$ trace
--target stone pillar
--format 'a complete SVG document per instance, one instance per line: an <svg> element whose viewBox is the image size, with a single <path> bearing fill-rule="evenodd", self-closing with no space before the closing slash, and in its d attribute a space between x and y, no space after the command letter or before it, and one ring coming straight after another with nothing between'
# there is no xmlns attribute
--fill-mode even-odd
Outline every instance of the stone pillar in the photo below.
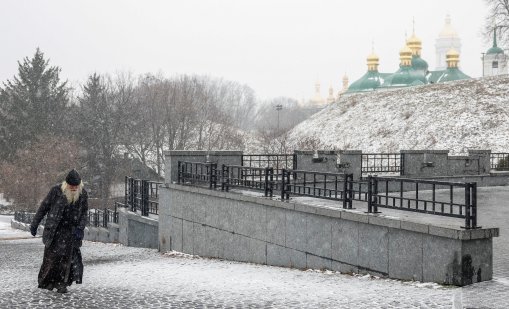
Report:
<svg viewBox="0 0 509 309"><path fill-rule="evenodd" d="M401 150L400 152L403 156L403 177L409 178L414 177L424 177L443 176L449 174L448 157L448 150Z"/></svg>
<svg viewBox="0 0 509 309"><path fill-rule="evenodd" d="M468 150L469 156L473 159L477 159L478 161L479 170L479 174L489 174L489 173L491 169L491 163L490 158L491 154L491 150Z"/></svg>
<svg viewBox="0 0 509 309"><path fill-rule="evenodd" d="M203 162L209 161L217 164L219 169L221 164L234 165L241 165L243 151L208 151L176 150L164 152L165 158L165 183L177 182L178 166L178 161Z"/></svg>
<svg viewBox="0 0 509 309"><path fill-rule="evenodd" d="M320 172L338 173L340 172L337 167L337 159L340 152L339 150L327 150L307 151L295 150L294 152L297 162L297 170L313 171Z"/></svg>
<svg viewBox="0 0 509 309"><path fill-rule="evenodd" d="M348 174L353 174L353 180L357 180L361 178L362 152L361 150L344 150L339 154L338 165L340 172Z"/></svg>

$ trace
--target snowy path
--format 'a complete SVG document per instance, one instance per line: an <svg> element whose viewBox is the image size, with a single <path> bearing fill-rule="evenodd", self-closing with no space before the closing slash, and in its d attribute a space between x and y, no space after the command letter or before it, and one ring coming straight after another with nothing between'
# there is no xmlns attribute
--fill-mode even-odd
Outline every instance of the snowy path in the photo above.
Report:
<svg viewBox="0 0 509 309"><path fill-rule="evenodd" d="M85 264L84 285L73 285L68 294L64 295L36 288L36 279L43 249L40 239L16 240L0 241L0 308L38 308L42 307L61 308L72 306L83 308L122 308L126 307L175 308L427 308L451 308L455 296L461 289L429 284L423 284L359 277L328 272L299 270L173 255L163 255L154 250L125 247L120 245L85 242L83 249Z"/></svg>
<svg viewBox="0 0 509 309"><path fill-rule="evenodd" d="M19 230L11 228L11 219L14 217L5 215L0 215L0 240L14 239L25 238L30 238L32 237L29 232Z"/></svg>

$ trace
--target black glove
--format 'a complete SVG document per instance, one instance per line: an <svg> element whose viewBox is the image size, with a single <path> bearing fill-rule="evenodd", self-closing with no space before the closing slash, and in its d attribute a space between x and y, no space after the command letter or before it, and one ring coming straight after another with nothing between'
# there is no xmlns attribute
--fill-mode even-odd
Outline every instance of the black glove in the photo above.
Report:
<svg viewBox="0 0 509 309"><path fill-rule="evenodd" d="M78 228L76 228L74 232L75 239L78 241L81 241L83 239L84 235L84 231L82 229Z"/></svg>
<svg viewBox="0 0 509 309"><path fill-rule="evenodd" d="M37 227L30 225L30 232L32 236L36 236L37 232Z"/></svg>

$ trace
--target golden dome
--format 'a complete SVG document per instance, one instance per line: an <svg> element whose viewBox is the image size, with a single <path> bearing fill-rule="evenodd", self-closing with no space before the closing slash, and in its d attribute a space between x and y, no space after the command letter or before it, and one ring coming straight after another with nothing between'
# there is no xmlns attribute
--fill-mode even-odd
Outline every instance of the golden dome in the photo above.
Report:
<svg viewBox="0 0 509 309"><path fill-rule="evenodd" d="M379 58L372 50L372 52L367 58L368 71L377 71L378 69L379 62Z"/></svg>
<svg viewBox="0 0 509 309"><path fill-rule="evenodd" d="M451 48L446 54L446 60L448 68L451 68L458 67L459 59L460 54L453 48Z"/></svg>
<svg viewBox="0 0 509 309"><path fill-rule="evenodd" d="M415 34L415 32L413 32L412 36L406 41L407 45L411 50L413 55L419 55L420 57L422 46L422 42Z"/></svg>
<svg viewBox="0 0 509 309"><path fill-rule="evenodd" d="M411 65L412 55L412 51L409 47L409 46L405 44L405 45L400 51L400 65L403 66L409 66Z"/></svg>

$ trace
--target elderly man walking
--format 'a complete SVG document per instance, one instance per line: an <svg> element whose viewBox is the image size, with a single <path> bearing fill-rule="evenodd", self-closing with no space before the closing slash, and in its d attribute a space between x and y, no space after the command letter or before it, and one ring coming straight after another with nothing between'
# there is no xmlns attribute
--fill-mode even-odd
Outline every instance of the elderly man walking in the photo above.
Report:
<svg viewBox="0 0 509 309"><path fill-rule="evenodd" d="M68 288L74 281L78 284L82 284L83 267L80 249L82 242L87 217L88 203L87 193L83 186L79 173L73 169L68 174L64 182L53 187L41 204L32 221L30 228L31 233L34 237L41 221L46 215L46 220L42 239L45 246L43 260L38 277L38 287L50 290L56 288L58 293L66 293Z"/></svg>

